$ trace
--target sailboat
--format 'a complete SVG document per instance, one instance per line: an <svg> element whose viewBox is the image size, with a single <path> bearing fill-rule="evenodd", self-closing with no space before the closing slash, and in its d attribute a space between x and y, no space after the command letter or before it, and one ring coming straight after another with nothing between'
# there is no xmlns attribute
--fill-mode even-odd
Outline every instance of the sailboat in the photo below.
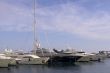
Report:
<svg viewBox="0 0 110 73"><path fill-rule="evenodd" d="M36 51L36 50L40 48L40 44L39 44L37 39L36 38L36 0L34 0L34 16L33 14L34 18L34 25L33 23L34 29L33 27L34 31L34 43L33 47L34 45L33 53L32 54L28 54L21 56L21 60L17 62L20 64L35 64L33 65L38 64L46 64L49 58L50 57L41 57L37 56ZM43 52L42 50L42 54L43 56Z"/></svg>
<svg viewBox="0 0 110 73"><path fill-rule="evenodd" d="M36 11L35 13L36 9L36 1L34 0L34 16L33 14L34 18L34 24L33 22L34 29L33 27L34 31L33 29L34 35L34 42L33 47L34 45L33 49L33 53L23 54L15 53L17 54L12 54L8 55L10 54L7 55L10 56L16 59L17 63L20 64L35 64L33 65L42 64L46 64L49 58L50 57L41 57L37 56L36 51L39 47L40 49L40 44L38 42L36 38L36 27L35 29L36 23ZM43 50L42 53L43 55Z"/></svg>

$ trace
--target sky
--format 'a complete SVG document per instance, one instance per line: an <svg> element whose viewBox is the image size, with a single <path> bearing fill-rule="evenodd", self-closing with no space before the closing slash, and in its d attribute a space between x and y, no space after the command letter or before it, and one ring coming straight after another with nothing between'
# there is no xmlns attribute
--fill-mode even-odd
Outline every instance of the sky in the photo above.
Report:
<svg viewBox="0 0 110 73"><path fill-rule="evenodd" d="M36 27L36 37L39 42L40 42L42 48L43 47L47 48L66 49L71 48L77 50L91 51L110 50L110 0L36 0L36 19L37 23L35 29ZM32 50L33 48L33 4L34 0L0 0L0 50L4 50L6 48L10 48L14 50L26 50L24 51Z"/></svg>

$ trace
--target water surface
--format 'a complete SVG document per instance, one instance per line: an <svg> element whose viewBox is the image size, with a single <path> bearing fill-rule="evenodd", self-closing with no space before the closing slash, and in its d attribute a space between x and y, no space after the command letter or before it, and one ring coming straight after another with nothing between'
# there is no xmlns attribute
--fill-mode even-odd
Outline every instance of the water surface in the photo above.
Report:
<svg viewBox="0 0 110 73"><path fill-rule="evenodd" d="M75 65L66 65L54 66L40 65L20 65L16 67L12 66L14 67L9 67L9 69L5 68L0 68L0 73L110 73L110 59L108 59L103 62L97 62L83 63L78 63Z"/></svg>

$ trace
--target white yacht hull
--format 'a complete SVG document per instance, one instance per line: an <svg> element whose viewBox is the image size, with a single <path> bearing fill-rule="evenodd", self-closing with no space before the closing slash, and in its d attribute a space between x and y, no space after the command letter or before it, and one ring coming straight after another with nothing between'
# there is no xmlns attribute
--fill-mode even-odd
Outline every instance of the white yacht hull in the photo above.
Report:
<svg viewBox="0 0 110 73"><path fill-rule="evenodd" d="M0 59L0 67L8 67L10 60L11 59Z"/></svg>
<svg viewBox="0 0 110 73"><path fill-rule="evenodd" d="M103 60L103 57L98 55L90 55L90 61L99 61Z"/></svg>
<svg viewBox="0 0 110 73"><path fill-rule="evenodd" d="M90 61L90 57L88 56L84 56L82 57L77 61L80 62L89 62Z"/></svg>
<svg viewBox="0 0 110 73"><path fill-rule="evenodd" d="M35 58L27 59L23 59L17 62L20 64L26 64L37 65L42 64L46 64L49 59L48 57L45 57L41 58Z"/></svg>
<svg viewBox="0 0 110 73"><path fill-rule="evenodd" d="M16 65L17 65L17 63L15 59L11 59L9 63L9 65L13 66Z"/></svg>

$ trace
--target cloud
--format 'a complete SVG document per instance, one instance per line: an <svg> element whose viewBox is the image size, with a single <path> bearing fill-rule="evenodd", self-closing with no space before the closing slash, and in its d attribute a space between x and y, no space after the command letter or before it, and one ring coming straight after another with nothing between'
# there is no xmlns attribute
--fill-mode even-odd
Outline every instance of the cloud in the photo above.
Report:
<svg viewBox="0 0 110 73"><path fill-rule="evenodd" d="M77 35L83 37L87 38L100 39L110 39L110 15L108 11L101 10L101 9L94 11L90 11L85 8L71 3L67 3L67 4L58 5L55 7L46 8L46 11L45 9L41 9L41 10L37 12L41 13L44 12L44 14L41 14L38 19L39 20L38 24L42 27L47 30L47 29L57 31L64 32Z"/></svg>
<svg viewBox="0 0 110 73"><path fill-rule="evenodd" d="M25 7L24 9L24 7L20 7L19 5L19 7L5 2L0 2L0 31L32 31L32 18L33 20L32 14L32 10L30 9L29 11L29 9Z"/></svg>
<svg viewBox="0 0 110 73"><path fill-rule="evenodd" d="M87 38L100 39L110 39L110 16L109 11L108 11L101 9L93 11L89 10L86 8L80 5L76 5L78 4L67 2L69 3L60 4L47 7L43 6L40 7L36 9L37 15L36 20L37 18L37 28L40 30L46 30L54 32L56 31L59 32L63 32L72 34L83 37ZM16 6L11 4L9 4L5 2L0 2L0 31L23 31L21 32L28 31L32 31L33 17L32 13L32 9L29 8L24 6L25 7L20 6Z"/></svg>

